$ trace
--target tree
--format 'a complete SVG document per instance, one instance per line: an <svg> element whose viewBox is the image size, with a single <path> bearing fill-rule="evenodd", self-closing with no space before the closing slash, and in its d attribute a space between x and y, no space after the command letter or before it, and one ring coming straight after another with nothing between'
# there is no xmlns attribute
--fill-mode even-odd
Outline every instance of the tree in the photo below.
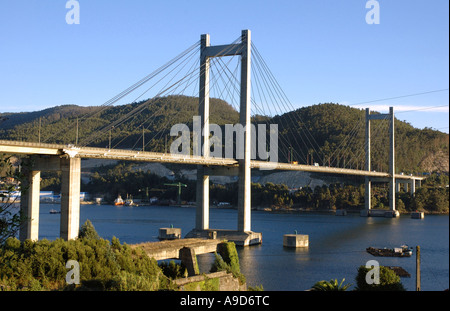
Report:
<svg viewBox="0 0 450 311"><path fill-rule="evenodd" d="M20 181L22 177L14 168L11 162L11 157L6 155L0 154L0 179L1 183L0 202L0 245L3 245L7 238L15 236L26 219L15 206L16 197L15 197L13 192L20 191Z"/></svg>
<svg viewBox="0 0 450 311"><path fill-rule="evenodd" d="M379 267L379 284L368 284L366 281L366 276L370 269L364 266L360 266L356 277L356 281L357 285L356 290L363 291L406 291L402 284L399 276L392 270L386 267L382 266Z"/></svg>
<svg viewBox="0 0 450 311"><path fill-rule="evenodd" d="M86 220L86 221L81 227L79 233L79 238L88 239L98 239L100 238L93 225L90 220Z"/></svg>
<svg viewBox="0 0 450 311"><path fill-rule="evenodd" d="M448 188L430 188L428 194L427 206L426 207L428 211L441 213L446 212L448 213L449 209L449 192Z"/></svg>

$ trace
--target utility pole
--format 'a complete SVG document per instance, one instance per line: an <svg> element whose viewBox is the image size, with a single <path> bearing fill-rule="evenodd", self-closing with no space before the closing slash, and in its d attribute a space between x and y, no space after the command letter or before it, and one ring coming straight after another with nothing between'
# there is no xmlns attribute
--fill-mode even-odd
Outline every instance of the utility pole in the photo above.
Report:
<svg viewBox="0 0 450 311"><path fill-rule="evenodd" d="M145 149L145 145L144 132L144 125L142 128L142 151L146 150Z"/></svg>
<svg viewBox="0 0 450 311"><path fill-rule="evenodd" d="M416 246L416 291L421 291L420 286L421 281L420 268L420 246Z"/></svg>
<svg viewBox="0 0 450 311"><path fill-rule="evenodd" d="M165 138L164 152L166 155L167 151L167 135L166 133Z"/></svg>
<svg viewBox="0 0 450 311"><path fill-rule="evenodd" d="M79 124L79 120L77 116L76 123L76 140L75 145L78 145L78 134Z"/></svg>
<svg viewBox="0 0 450 311"><path fill-rule="evenodd" d="M112 130L114 127L113 125L110 129L109 134L109 149L111 149L111 134Z"/></svg>
<svg viewBox="0 0 450 311"><path fill-rule="evenodd" d="M41 141L41 117L39 117L39 124L38 139L39 144Z"/></svg>

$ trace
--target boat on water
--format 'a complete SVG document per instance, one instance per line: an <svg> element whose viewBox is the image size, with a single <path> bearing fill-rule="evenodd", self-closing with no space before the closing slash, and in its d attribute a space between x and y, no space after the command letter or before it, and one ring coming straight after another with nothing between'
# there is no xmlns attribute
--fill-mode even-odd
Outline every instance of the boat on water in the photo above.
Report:
<svg viewBox="0 0 450 311"><path fill-rule="evenodd" d="M118 206L119 205L124 205L124 202L120 195L115 199L114 204L114 205Z"/></svg>
<svg viewBox="0 0 450 311"><path fill-rule="evenodd" d="M48 212L51 214L60 214L61 212L57 210L53 209L52 209Z"/></svg>
<svg viewBox="0 0 450 311"><path fill-rule="evenodd" d="M369 247L365 250L374 256L389 257L408 257L412 256L412 248L406 245L402 245L401 247L395 248L379 248Z"/></svg>
<svg viewBox="0 0 450 311"><path fill-rule="evenodd" d="M124 203L125 206L134 206L136 205L133 200L132 197L127 194L127 198Z"/></svg>

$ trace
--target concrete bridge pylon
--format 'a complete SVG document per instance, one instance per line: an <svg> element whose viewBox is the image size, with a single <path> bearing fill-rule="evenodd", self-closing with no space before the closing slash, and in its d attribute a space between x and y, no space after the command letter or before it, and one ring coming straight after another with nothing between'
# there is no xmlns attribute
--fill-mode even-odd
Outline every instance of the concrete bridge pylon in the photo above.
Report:
<svg viewBox="0 0 450 311"><path fill-rule="evenodd" d="M199 92L199 112L201 120L201 125L204 135L200 135L202 142L194 142L194 150L202 151L204 157L209 158L209 134L209 97L210 59L215 57L234 56L241 56L240 107L240 114L239 123L245 128L244 139L244 158L238 160L238 208L237 231L231 230L211 230L209 226L209 180L208 169L201 165L197 166L197 196L196 227L186 237L208 236L213 231L217 234L219 238L223 237L229 240L235 240L236 244L242 245L259 244L262 240L261 233L251 232L251 123L250 118L251 106L251 34L250 30L243 30L241 36L241 42L237 44L210 46L210 34L201 35L200 75Z"/></svg>
<svg viewBox="0 0 450 311"><path fill-rule="evenodd" d="M376 120L389 119L389 176L383 179L366 176L365 179L365 209L361 211L361 216L378 216L382 215L386 217L398 217L399 213L395 206L396 183L395 170L395 125L394 108L390 106L388 114L370 114L370 109L366 108L365 118L366 122L365 131L365 147L366 169L369 173L371 169L371 120ZM371 192L372 182L387 182L389 185L389 211L381 211L373 210L371 206L372 205L371 198Z"/></svg>

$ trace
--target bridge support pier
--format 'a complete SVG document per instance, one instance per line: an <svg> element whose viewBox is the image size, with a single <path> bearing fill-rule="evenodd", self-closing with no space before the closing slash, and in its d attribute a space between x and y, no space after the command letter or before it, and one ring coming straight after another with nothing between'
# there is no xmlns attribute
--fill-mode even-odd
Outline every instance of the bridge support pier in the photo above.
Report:
<svg viewBox="0 0 450 311"><path fill-rule="evenodd" d="M251 83L250 79L251 59L251 32L243 30L242 33L242 46L243 48L241 54L241 81L240 104L240 124L245 128L244 137L244 159L239 160L239 173L238 196L238 231L243 232L251 231L251 170L250 166L251 158L251 121L250 117L251 113L250 105L251 101L250 94L250 87Z"/></svg>
<svg viewBox="0 0 450 311"><path fill-rule="evenodd" d="M390 123L389 128L390 139L389 164L389 175L390 173L389 182L389 207L391 212L393 213L394 217L399 213L396 210L395 202L396 192L395 167L395 144L394 123L394 119L395 121L393 107L389 107L389 119Z"/></svg>
<svg viewBox="0 0 450 311"><path fill-rule="evenodd" d="M201 166L197 166L197 181L196 196L197 200L196 213L196 230L205 230L209 229L209 175L205 175L205 168Z"/></svg>
<svg viewBox="0 0 450 311"><path fill-rule="evenodd" d="M61 169L62 173L61 180L62 183L61 188L61 207L60 230L60 237L66 240L76 239L78 236L79 228L80 206L80 192L81 170L81 158L61 158Z"/></svg>
<svg viewBox="0 0 450 311"><path fill-rule="evenodd" d="M369 177L365 177L365 210L369 211L371 208L371 185L372 183Z"/></svg>
<svg viewBox="0 0 450 311"><path fill-rule="evenodd" d="M389 175L388 181L389 187L389 211L383 214L387 217L397 217L400 213L396 210L395 203L396 190L395 167L395 151L394 114L393 107L390 107L389 114L370 114L370 109L366 107L365 145L366 170L371 172L371 167L370 146L371 142L370 125L370 120L380 120L388 118L389 120L389 142L390 146L389 157ZM377 213L371 213L371 185L372 181L370 177L365 177L365 210L361 212L361 216L369 216Z"/></svg>
<svg viewBox="0 0 450 311"><path fill-rule="evenodd" d="M401 188L402 183L403 185L403 190L406 194L409 191L411 195L415 195L414 194L416 190L416 181L417 183L417 187L420 187L420 180L417 180L413 178L411 179L402 180L397 178L396 180L397 188L397 192L399 192ZM408 187L409 184L409 189Z"/></svg>
<svg viewBox="0 0 450 311"><path fill-rule="evenodd" d="M412 179L410 181L410 194L413 195L415 194L415 187L416 189L415 181L416 180Z"/></svg>
<svg viewBox="0 0 450 311"><path fill-rule="evenodd" d="M23 168L23 173L25 178L21 185L22 189L20 205L22 217L27 218L20 228L19 237L21 241L28 239L35 241L39 239L39 225L40 183L41 173L42 172L30 169L31 163L27 163Z"/></svg>
<svg viewBox="0 0 450 311"><path fill-rule="evenodd" d="M206 50L210 45L210 37L208 33L201 36L200 72L199 93L199 104L200 128L196 130L199 131L199 142L197 139L195 134L194 137L194 154L199 156L203 154L204 157L209 157L209 140L210 128L209 124L210 106L209 96L210 60L206 54ZM197 168L197 177L196 198L197 202L196 217L196 230L205 230L209 229L209 176L205 174L205 168L199 165Z"/></svg>
<svg viewBox="0 0 450 311"><path fill-rule="evenodd" d="M251 232L251 122L250 118L251 110L250 90L251 86L251 32L243 29L240 44L235 44L216 46L210 46L210 37L207 33L201 36L200 71L199 94L199 109L201 130L200 141L196 141L194 134L194 155L202 155L207 159L210 155L210 146L209 137L210 133L209 120L209 92L210 58L217 57L241 55L240 114L239 124L244 130L244 144L235 150L243 150L243 155L237 155L238 161L238 208L237 231L226 230L221 232L222 236L241 245L261 244L261 234ZM197 196L196 223L195 229L188 233L185 237L207 237L210 231L209 226L209 175L212 169L201 166L197 166L197 185L196 192Z"/></svg>
<svg viewBox="0 0 450 311"><path fill-rule="evenodd" d="M366 109L365 118L366 122L365 127L365 163L367 171L371 171L371 164L370 149L371 145L370 140L371 142L370 121L370 109L368 108ZM361 216L369 216L371 208L371 179L367 176L365 178L365 210L361 211Z"/></svg>
<svg viewBox="0 0 450 311"><path fill-rule="evenodd" d="M29 239L35 241L39 239L39 221L40 199L40 183L41 171L62 171L61 180L62 184L61 189L61 208L60 231L60 237L66 240L74 239L78 238L79 226L80 202L81 158L74 158L54 156L31 156L23 162L22 168L25 178L22 184L21 201L20 205L21 213L26 219L20 229L18 238L22 241Z"/></svg>

